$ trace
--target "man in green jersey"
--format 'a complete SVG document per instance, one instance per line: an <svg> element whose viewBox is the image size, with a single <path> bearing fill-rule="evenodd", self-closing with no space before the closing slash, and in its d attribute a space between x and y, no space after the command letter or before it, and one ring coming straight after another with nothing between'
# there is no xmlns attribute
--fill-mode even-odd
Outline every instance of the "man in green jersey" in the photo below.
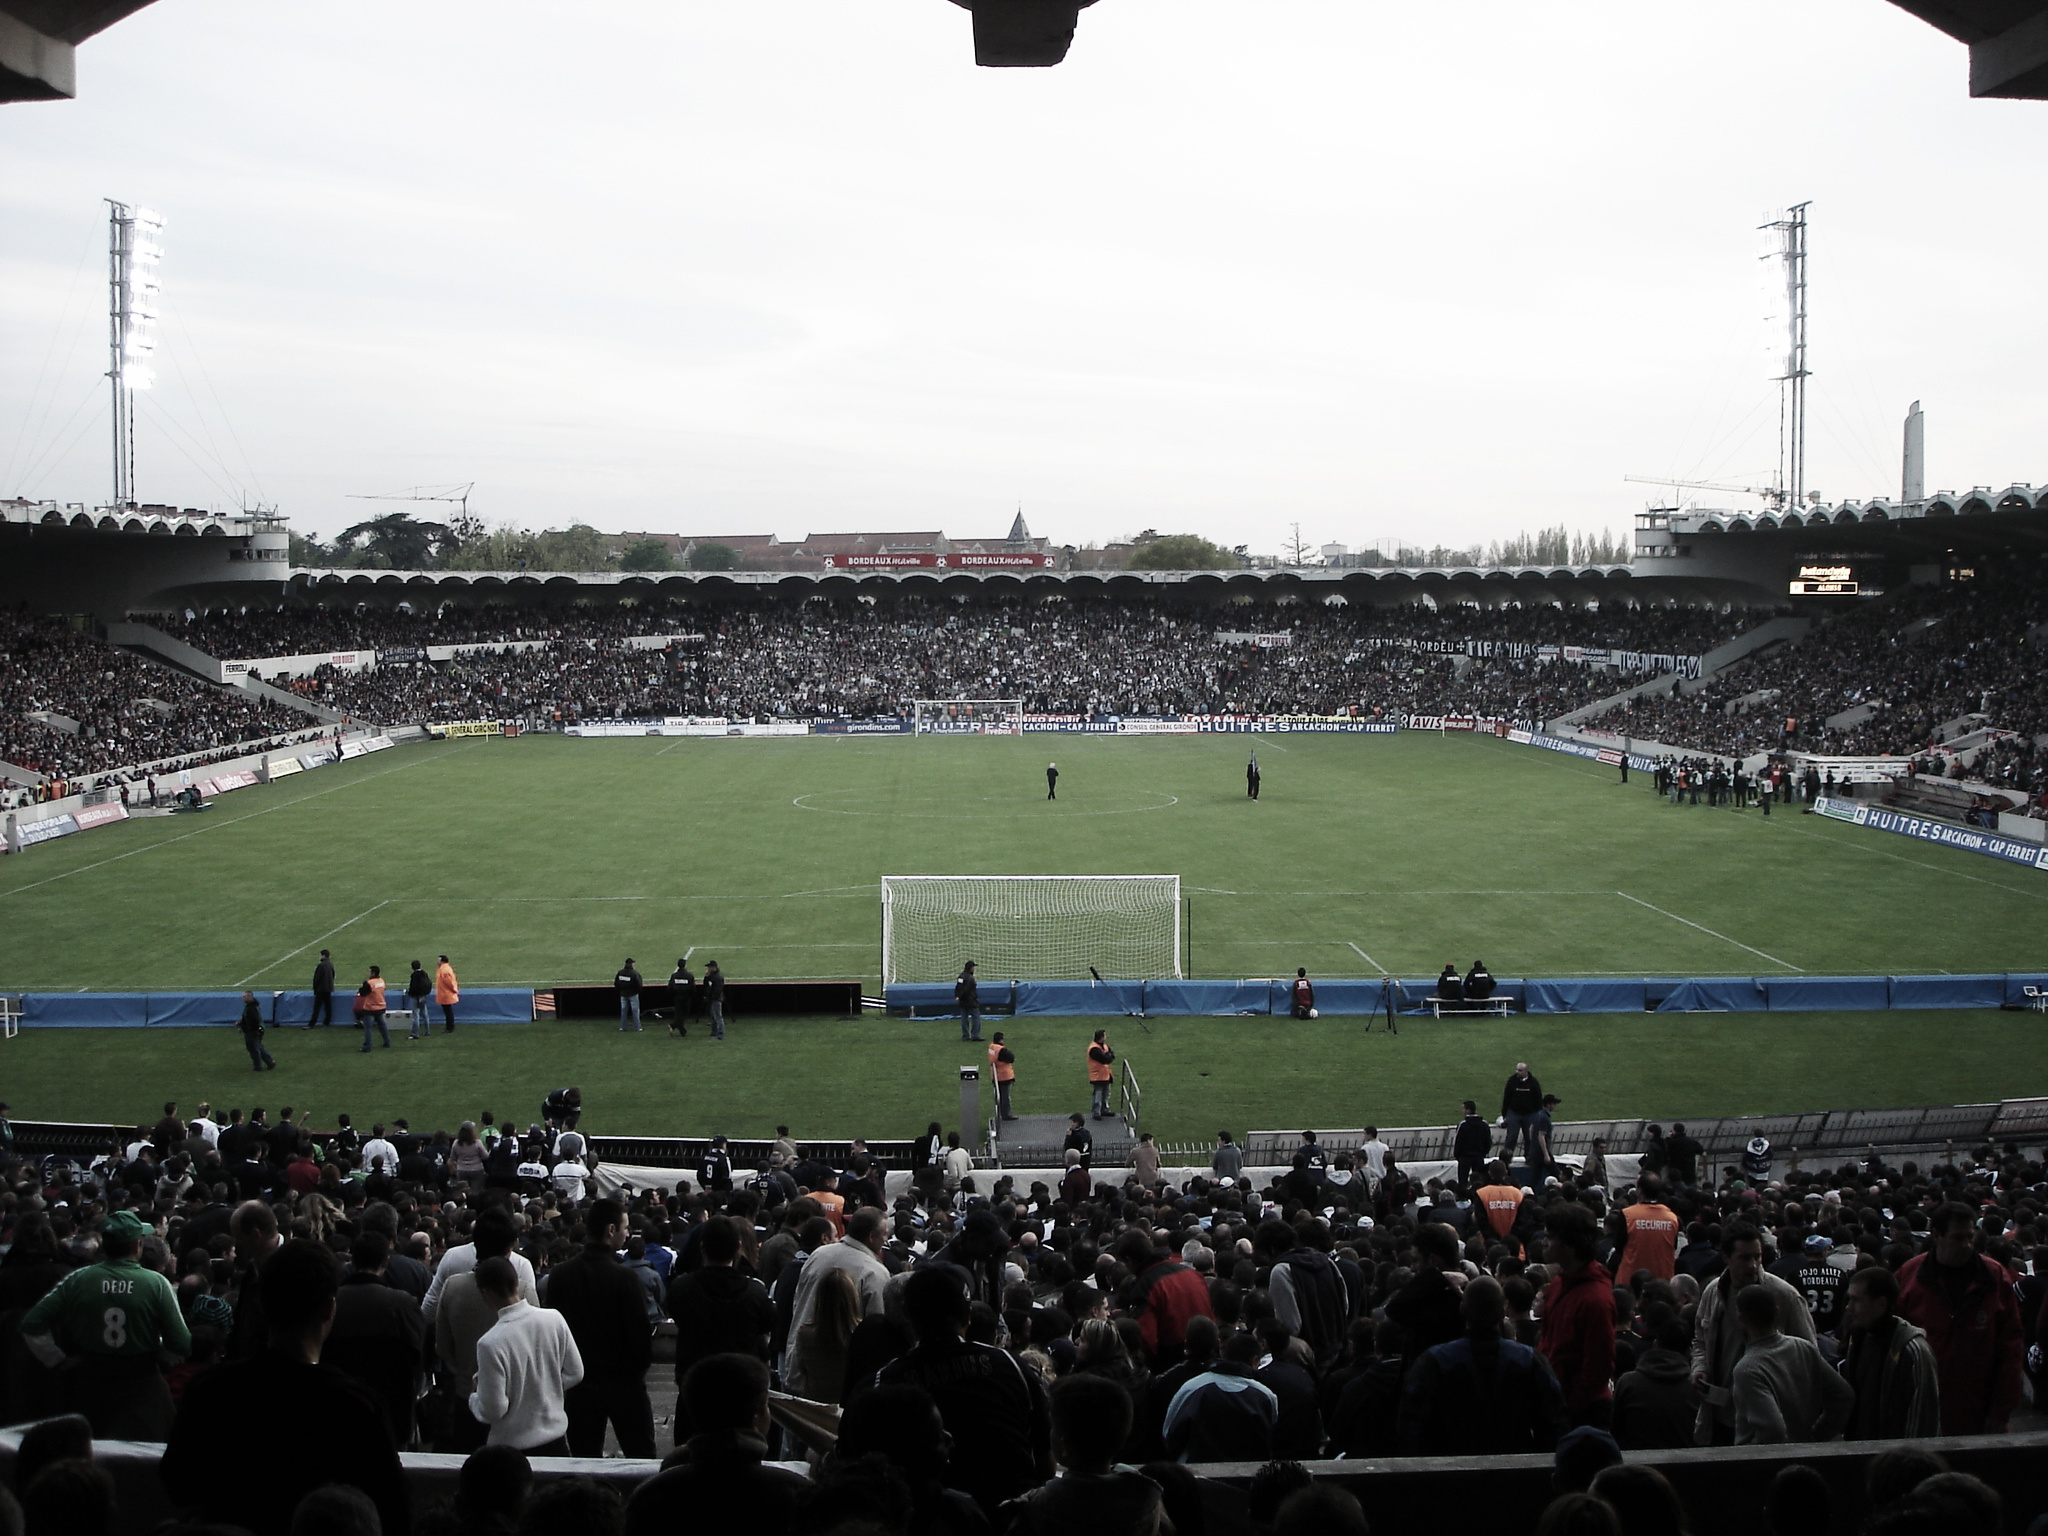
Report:
<svg viewBox="0 0 2048 1536"><path fill-rule="evenodd" d="M24 1317L20 1327L26 1347L46 1365L73 1375L75 1407L87 1417L97 1438L161 1441L167 1437L175 1415L162 1367L167 1357L189 1356L192 1341L171 1285L163 1276L136 1262L141 1242L153 1229L133 1211L119 1211L107 1218L101 1232L101 1262L72 1272L56 1285Z"/></svg>

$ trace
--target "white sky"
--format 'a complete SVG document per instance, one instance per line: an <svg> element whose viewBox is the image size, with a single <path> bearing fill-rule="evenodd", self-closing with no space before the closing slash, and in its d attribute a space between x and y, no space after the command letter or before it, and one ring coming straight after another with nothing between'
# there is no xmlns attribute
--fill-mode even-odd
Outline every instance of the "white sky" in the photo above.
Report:
<svg viewBox="0 0 2048 1536"><path fill-rule="evenodd" d="M319 534L395 507L345 495L474 479L473 509L496 521L709 533L941 528L958 537L1000 535L1020 501L1035 532L1078 544L1154 526L1275 551L1295 520L1308 540L1468 543L1555 523L1620 531L1653 493L1625 472L1762 482L1775 466L1775 387L1766 382L1755 227L1772 207L1813 200L1811 483L1830 497L1897 492L1899 420L1914 397L1928 409L1929 489L2048 478L2048 320L2042 302L2048 103L1971 102L1963 48L1880 0L1676 0L1398 7L1361 0L1100 0L1056 70L977 70L966 12L940 0L673 0L579 8L523 4L165 0L80 49L78 102L0 108L0 495L106 499L104 196L146 203L167 215L162 366L138 436L141 498L209 507L257 496Z"/></svg>

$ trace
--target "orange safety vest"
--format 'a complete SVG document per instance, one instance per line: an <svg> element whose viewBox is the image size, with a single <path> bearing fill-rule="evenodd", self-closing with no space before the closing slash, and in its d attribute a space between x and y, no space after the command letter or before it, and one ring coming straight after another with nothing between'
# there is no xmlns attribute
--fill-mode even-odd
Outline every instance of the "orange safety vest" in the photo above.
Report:
<svg viewBox="0 0 2048 1536"><path fill-rule="evenodd" d="M991 1043L988 1047L988 1058L992 1066L995 1081L1000 1082L1014 1081L1015 1075L1014 1062L1005 1063L998 1060L998 1053L1007 1047Z"/></svg>
<svg viewBox="0 0 2048 1536"><path fill-rule="evenodd" d="M845 1237L844 1198L835 1192L823 1191L812 1191L809 1197L821 1207L821 1212L832 1224L838 1237Z"/></svg>
<svg viewBox="0 0 2048 1536"><path fill-rule="evenodd" d="M385 981L382 977L366 978L366 984L370 990L367 995L359 995L357 1012L386 1012Z"/></svg>
<svg viewBox="0 0 2048 1536"><path fill-rule="evenodd" d="M1111 1063L1099 1060L1094 1054L1096 1047L1092 1041L1087 1049L1088 1080L1092 1083L1113 1081L1113 1072Z"/></svg>
<svg viewBox="0 0 2048 1536"><path fill-rule="evenodd" d="M1527 1192L1518 1187L1506 1185L1489 1185L1476 1190L1475 1198L1481 1203L1488 1224L1499 1238L1508 1240Z"/></svg>
<svg viewBox="0 0 2048 1536"><path fill-rule="evenodd" d="M1679 1224L1674 1212L1663 1204L1643 1203L1628 1207L1622 1213L1627 1236L1620 1264L1616 1272L1617 1283L1624 1284L1639 1269L1649 1270L1657 1279L1670 1280L1675 1272L1675 1255Z"/></svg>

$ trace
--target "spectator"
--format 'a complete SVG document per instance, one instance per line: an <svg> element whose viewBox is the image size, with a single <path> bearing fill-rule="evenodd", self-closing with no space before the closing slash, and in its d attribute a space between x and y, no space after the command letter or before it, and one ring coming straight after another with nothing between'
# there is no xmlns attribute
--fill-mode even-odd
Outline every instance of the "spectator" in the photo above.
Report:
<svg viewBox="0 0 2048 1536"><path fill-rule="evenodd" d="M803 1328L814 1320L819 1286L828 1274L845 1271L859 1292L862 1313L879 1309L888 1272L878 1255L888 1236L882 1211L861 1208L847 1221L847 1235L837 1242L819 1248L802 1267L793 1300L787 1348L781 1365L784 1380L794 1379L802 1370Z"/></svg>
<svg viewBox="0 0 2048 1536"><path fill-rule="evenodd" d="M1114 1465L1132 1427L1132 1402L1124 1387L1095 1375L1078 1374L1057 1382L1050 1393L1052 1455L1062 1474L1022 1497L1009 1530L1017 1536L1062 1536L1080 1529L1106 1536L1152 1536L1161 1529L1162 1489L1138 1472L1117 1469Z"/></svg>
<svg viewBox="0 0 2048 1536"><path fill-rule="evenodd" d="M1215 1318L1208 1287L1192 1268L1170 1254L1156 1250L1149 1232L1133 1229L1118 1240L1116 1254L1133 1273L1137 1289L1131 1308L1137 1317L1145 1353L1156 1371L1170 1368L1183 1358L1189 1325L1197 1318Z"/></svg>
<svg viewBox="0 0 2048 1536"><path fill-rule="evenodd" d="M849 1405L841 1416L833 1460L851 1462L874 1455L884 1458L909 1486L913 1503L912 1530L923 1536L985 1536L991 1527L971 1497L943 1485L951 1444L935 1402L920 1388L903 1386L874 1388Z"/></svg>
<svg viewBox="0 0 2048 1536"><path fill-rule="evenodd" d="M1405 1449L1417 1455L1482 1455L1552 1451L1563 1428L1563 1395L1543 1356L1503 1336L1505 1305L1500 1285L1488 1277L1470 1283L1460 1297L1464 1337L1426 1350L1404 1384L1399 1432Z"/></svg>
<svg viewBox="0 0 2048 1536"><path fill-rule="evenodd" d="M2022 1327L2011 1275L1999 1261L1976 1251L1976 1212L1957 1201L1941 1205L1931 1217L1932 1249L1907 1261L1898 1272L1897 1316L1923 1330L1937 1362L1942 1434L2006 1433L2012 1411L2021 1400Z"/></svg>
<svg viewBox="0 0 2048 1536"><path fill-rule="evenodd" d="M696 1363L682 1385L683 1403L696 1430L664 1463L663 1470L636 1490L626 1510L626 1536L669 1536L686 1529L747 1532L751 1536L788 1536L805 1479L784 1470L763 1465L770 1422L768 1371L763 1363L750 1355L712 1355Z"/></svg>
<svg viewBox="0 0 2048 1536"><path fill-rule="evenodd" d="M1880 1263L1856 1271L1850 1280L1844 1309L1850 1338L1841 1370L1856 1392L1855 1410L1845 1433L1852 1440L1932 1439L1941 1433L1938 1365L1924 1331L1897 1315L1898 1282Z"/></svg>
<svg viewBox="0 0 2048 1536"><path fill-rule="evenodd" d="M397 1453L380 1402L359 1384L320 1363L321 1350L335 1315L341 1268L332 1254L315 1242L299 1239L282 1244L264 1260L261 1271L266 1334L264 1349L251 1357L218 1366L187 1385L158 1470L174 1507L239 1527L255 1536L287 1536L292 1511L308 1492L336 1481L361 1489L376 1504L385 1536L405 1536L410 1529L409 1504Z"/></svg>
<svg viewBox="0 0 2048 1536"><path fill-rule="evenodd" d="M1162 1433L1166 1454L1183 1463L1234 1459L1263 1460L1271 1457L1279 1413L1278 1395L1254 1377L1259 1352L1256 1341L1243 1334L1232 1337L1230 1353L1220 1359L1195 1350L1199 1335L1191 1328L1190 1342L1191 1360L1201 1363L1175 1390L1163 1414Z"/></svg>
<svg viewBox="0 0 2048 1536"><path fill-rule="evenodd" d="M1731 1391L1736 1445L1802 1443L1835 1439L1847 1424L1854 1404L1854 1390L1827 1364L1812 1341L1780 1333L1777 1297L1763 1285L1751 1285L1736 1294L1736 1308L1747 1345L1734 1366Z"/></svg>
<svg viewBox="0 0 2048 1536"><path fill-rule="evenodd" d="M1612 1276L1594 1257L1598 1229L1589 1210L1574 1203L1554 1206L1545 1218L1545 1260L1558 1269L1545 1294L1539 1347L1563 1387L1567 1418L1574 1427L1607 1428L1611 1422L1615 1319Z"/></svg>
<svg viewBox="0 0 2048 1536"><path fill-rule="evenodd" d="M1351 1311L1343 1277L1328 1255L1300 1243L1295 1229L1280 1220L1262 1222L1258 1230L1259 1248L1271 1258L1269 1285L1275 1317L1308 1345L1320 1367L1332 1363L1342 1346Z"/></svg>
<svg viewBox="0 0 2048 1536"><path fill-rule="evenodd" d="M532 1456L568 1455L566 1393L584 1378L584 1366L568 1323L560 1313L535 1308L520 1295L516 1270L504 1259L487 1259L476 1267L476 1285L481 1296L497 1309L497 1321L478 1341L476 1385L468 1404L475 1419L489 1427L489 1444L510 1446Z"/></svg>
<svg viewBox="0 0 2048 1536"><path fill-rule="evenodd" d="M1639 1465L1622 1465L1606 1468L1594 1477L1589 1491L1615 1512L1622 1536L1687 1536L1684 1507L1668 1479L1654 1467Z"/></svg>
<svg viewBox="0 0 2048 1536"><path fill-rule="evenodd" d="M972 1315L965 1274L951 1265L929 1264L913 1273L904 1291L904 1309L918 1342L907 1355L883 1368L876 1378L878 1385L917 1385L931 1394L955 1443L948 1484L971 1495L988 1512L1051 1477L1050 1423L1042 1382L1005 1352L966 1338Z"/></svg>
<svg viewBox="0 0 2048 1536"><path fill-rule="evenodd" d="M45 1365L53 1369L71 1362L76 1372L76 1402L99 1437L145 1440L163 1439L174 1420L171 1397L159 1364L160 1355L189 1355L192 1342L170 1283L136 1261L143 1241L152 1229L131 1211L117 1211L105 1220L101 1233L101 1261L64 1276L20 1321L21 1341Z"/></svg>
<svg viewBox="0 0 2048 1536"><path fill-rule="evenodd" d="M1662 1300L1646 1304L1641 1315L1642 1331L1649 1346L1638 1355L1634 1367L1617 1379L1614 1398L1615 1435L1623 1450L1680 1449L1692 1445L1703 1397L1691 1378L1690 1337L1676 1310Z"/></svg>
<svg viewBox="0 0 2048 1536"><path fill-rule="evenodd" d="M1518 1062L1503 1091L1501 1112L1504 1129L1500 1158L1504 1166L1512 1169L1517 1139L1526 1139L1542 1106L1542 1089L1526 1062ZM1533 1148L1525 1148L1525 1160L1534 1159ZM1446 967L1452 979L1456 980L1455 967Z"/></svg>
<svg viewBox="0 0 2048 1536"><path fill-rule="evenodd" d="M1676 1214L1661 1201L1662 1184L1655 1174L1641 1175L1637 1185L1637 1201L1621 1212L1627 1238L1617 1269L1616 1279L1628 1284L1639 1271L1646 1271L1657 1280L1670 1280L1675 1273L1679 1223Z"/></svg>
<svg viewBox="0 0 2048 1536"><path fill-rule="evenodd" d="M1732 1388L1734 1368L1749 1344L1733 1299L1744 1289L1760 1285L1774 1296L1776 1327L1785 1335L1814 1342L1814 1330L1804 1300L1792 1286L1764 1269L1762 1236L1753 1226L1737 1225L1725 1232L1726 1268L1705 1286L1696 1309L1692 1347L1692 1381L1704 1398L1695 1434L1696 1445L1726 1445L1735 1443L1736 1428Z"/></svg>
<svg viewBox="0 0 2048 1536"><path fill-rule="evenodd" d="M336 1314L322 1353L323 1362L358 1382L377 1396L384 1409L394 1444L402 1448L411 1443L416 1380L426 1333L418 1302L388 1280L389 1241L380 1233L366 1230L351 1244L351 1269L344 1275L336 1301Z"/></svg>
<svg viewBox="0 0 2048 1536"><path fill-rule="evenodd" d="M607 1198L590 1202L584 1213L585 1242L582 1253L551 1269L546 1303L565 1319L583 1367L580 1380L569 1384L564 1400L570 1456L593 1458L603 1455L607 1423L614 1430L622 1455L650 1460L656 1454L652 1409L644 1379L653 1358L653 1335L640 1282L620 1264L616 1251L624 1244L627 1223L622 1207Z"/></svg>

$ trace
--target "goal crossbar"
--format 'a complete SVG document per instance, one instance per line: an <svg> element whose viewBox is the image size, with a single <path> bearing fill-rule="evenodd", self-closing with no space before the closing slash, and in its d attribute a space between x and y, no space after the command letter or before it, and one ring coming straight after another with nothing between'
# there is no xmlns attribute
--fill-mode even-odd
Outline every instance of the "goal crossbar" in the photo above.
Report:
<svg viewBox="0 0 2048 1536"><path fill-rule="evenodd" d="M881 879L884 984L952 981L971 959L979 976L994 980L1152 980L1182 977L1179 875L1038 875L1034 876L886 876Z"/></svg>

